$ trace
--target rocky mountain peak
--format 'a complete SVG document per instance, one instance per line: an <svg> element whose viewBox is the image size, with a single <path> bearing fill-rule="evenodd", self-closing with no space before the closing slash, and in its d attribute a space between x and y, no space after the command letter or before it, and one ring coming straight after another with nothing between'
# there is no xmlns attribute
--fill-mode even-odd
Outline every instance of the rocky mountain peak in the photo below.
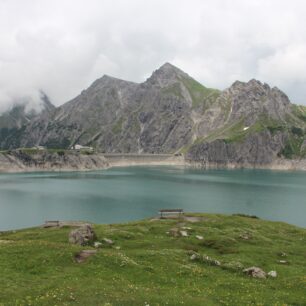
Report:
<svg viewBox="0 0 306 306"><path fill-rule="evenodd" d="M166 87L173 84L174 83L178 82L182 77L186 78L190 78L187 74L175 66L167 62L158 69L154 71L150 78L148 79L147 79L146 83L157 86L162 87Z"/></svg>
<svg viewBox="0 0 306 306"><path fill-rule="evenodd" d="M124 80L114 77L110 76L105 74L100 78L93 82L91 86L85 91L98 91L102 89L107 89L117 87L125 87L131 85L139 85L136 83Z"/></svg>
<svg viewBox="0 0 306 306"><path fill-rule="evenodd" d="M232 114L233 120L237 120L243 116L249 124L253 124L257 120L259 116L264 115L277 120L284 120L287 113L290 113L290 102L287 96L277 88L272 88L267 84L254 79L252 79L247 82L236 81L229 89L224 92L233 102L232 109Z"/></svg>
<svg viewBox="0 0 306 306"><path fill-rule="evenodd" d="M271 89L269 85L265 83L259 82L261 81L254 79L252 79L247 82L238 81L238 80L234 82L230 88L233 90L240 91L266 91Z"/></svg>
<svg viewBox="0 0 306 306"><path fill-rule="evenodd" d="M121 80L116 78L105 74L102 77L96 80L92 83L88 89L93 88L105 86L110 86L119 81L123 81Z"/></svg>

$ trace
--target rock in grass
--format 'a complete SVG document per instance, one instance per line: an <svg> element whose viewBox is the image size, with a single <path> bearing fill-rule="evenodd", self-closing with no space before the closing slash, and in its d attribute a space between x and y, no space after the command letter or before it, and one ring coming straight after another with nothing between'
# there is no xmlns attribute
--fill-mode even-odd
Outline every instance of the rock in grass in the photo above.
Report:
<svg viewBox="0 0 306 306"><path fill-rule="evenodd" d="M75 257L75 260L79 263L80 263L84 262L87 258L97 253L97 250L84 250L80 251Z"/></svg>
<svg viewBox="0 0 306 306"><path fill-rule="evenodd" d="M179 237L180 236L179 231L179 229L177 228L172 228L169 230L169 234L173 237Z"/></svg>
<svg viewBox="0 0 306 306"><path fill-rule="evenodd" d="M97 241L95 242L94 243L94 247L96 248L100 248L102 245L102 243Z"/></svg>
<svg viewBox="0 0 306 306"><path fill-rule="evenodd" d="M184 237L188 237L188 235L187 231L181 231L183 230L179 231L180 235L180 236Z"/></svg>
<svg viewBox="0 0 306 306"><path fill-rule="evenodd" d="M202 259L202 260L210 265L219 266L221 266L221 262L212 258L208 257L210 256L204 255Z"/></svg>
<svg viewBox="0 0 306 306"><path fill-rule="evenodd" d="M252 235L249 233L246 232L241 234L240 233L239 237L244 240L248 240L252 239Z"/></svg>
<svg viewBox="0 0 306 306"><path fill-rule="evenodd" d="M174 227L176 228L171 228L168 233L173 237L188 237L188 232L185 230L180 230L180 228L178 228Z"/></svg>
<svg viewBox="0 0 306 306"><path fill-rule="evenodd" d="M201 256L199 254L195 253L190 256L190 260L194 261L200 259Z"/></svg>
<svg viewBox="0 0 306 306"><path fill-rule="evenodd" d="M190 260L195 261L199 261L210 265L217 266L221 266L221 262L210 257L206 255L201 255L197 253L194 253L190 256Z"/></svg>
<svg viewBox="0 0 306 306"><path fill-rule="evenodd" d="M266 272L264 272L261 268L257 267L250 267L245 269L244 268L243 272L250 276L252 276L254 278L258 278L265 279L266 277Z"/></svg>
<svg viewBox="0 0 306 306"><path fill-rule="evenodd" d="M199 240L203 240L204 239L203 236L198 235L194 236Z"/></svg>
<svg viewBox="0 0 306 306"><path fill-rule="evenodd" d="M277 272L275 271L270 271L270 273L269 271L267 275L270 277L275 278L277 277Z"/></svg>
<svg viewBox="0 0 306 306"><path fill-rule="evenodd" d="M113 240L107 238L103 238L102 241L109 245L110 245L114 244Z"/></svg>
<svg viewBox="0 0 306 306"><path fill-rule="evenodd" d="M232 262L225 263L223 264L223 268L226 269L234 271L241 271L243 268L243 266L241 262L237 261L230 261Z"/></svg>
<svg viewBox="0 0 306 306"><path fill-rule="evenodd" d="M289 262L285 260L279 260L278 263L283 264L289 264Z"/></svg>
<svg viewBox="0 0 306 306"><path fill-rule="evenodd" d="M73 244L84 245L86 245L94 241L96 236L91 225L90 224L86 224L74 230L72 230L69 234L69 242Z"/></svg>

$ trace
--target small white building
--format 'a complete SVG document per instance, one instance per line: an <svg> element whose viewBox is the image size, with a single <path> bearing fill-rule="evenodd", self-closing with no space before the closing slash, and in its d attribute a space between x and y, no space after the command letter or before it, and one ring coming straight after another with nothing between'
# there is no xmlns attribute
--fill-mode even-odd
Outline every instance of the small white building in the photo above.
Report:
<svg viewBox="0 0 306 306"><path fill-rule="evenodd" d="M34 149L39 150L43 150L47 149L43 146L37 145L32 148Z"/></svg>
<svg viewBox="0 0 306 306"><path fill-rule="evenodd" d="M94 150L93 147L85 146L83 146L79 144L75 144L72 148L72 149L77 150L85 150L92 151Z"/></svg>

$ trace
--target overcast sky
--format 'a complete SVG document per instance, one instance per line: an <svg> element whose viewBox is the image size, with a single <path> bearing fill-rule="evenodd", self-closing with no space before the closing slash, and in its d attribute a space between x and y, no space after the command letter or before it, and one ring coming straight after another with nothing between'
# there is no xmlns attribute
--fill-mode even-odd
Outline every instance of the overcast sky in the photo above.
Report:
<svg viewBox="0 0 306 306"><path fill-rule="evenodd" d="M30 96L35 98L39 89L45 90L54 104L59 105L74 97L95 80L105 74L137 82L144 81L153 71L166 62L170 62L183 70L206 86L222 89L230 86L236 79L244 81L254 78L278 87L287 93L293 102L306 105L306 1L288 0L166 0L47 0L0 0L0 110L21 97Z"/></svg>

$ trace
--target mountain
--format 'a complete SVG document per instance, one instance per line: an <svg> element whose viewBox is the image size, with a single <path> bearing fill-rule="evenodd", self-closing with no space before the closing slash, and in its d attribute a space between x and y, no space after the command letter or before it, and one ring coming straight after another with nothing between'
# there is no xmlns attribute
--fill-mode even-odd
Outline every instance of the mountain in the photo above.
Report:
<svg viewBox="0 0 306 306"><path fill-rule="evenodd" d="M32 146L38 143L50 147L66 148L76 143L93 146L105 152L149 152L153 153L174 152L187 144L191 144L194 124L192 117L192 111L203 107L206 100L208 104L218 95L220 91L205 88L182 71L168 63L153 73L151 77L143 83L138 84L121 80L107 76L97 80L87 89L74 99L60 107L48 118L38 118L30 123L26 128L20 142L20 146ZM8 142L5 147L13 147Z"/></svg>
<svg viewBox="0 0 306 306"><path fill-rule="evenodd" d="M276 87L271 88L267 85L255 80L252 80L246 83L240 82L236 82L228 89L224 90L216 101L213 111L211 109L202 116L200 124L207 124L200 134L202 134L187 151L187 159L196 162L206 165L216 164L220 165L263 165L272 163L277 158L293 158L298 159L306 157L306 107L291 104L287 96ZM212 125L214 129L209 129ZM208 117L203 120L206 115ZM222 120L219 119L221 115Z"/></svg>
<svg viewBox="0 0 306 306"><path fill-rule="evenodd" d="M6 143L10 143L10 147L14 147L17 139L15 141L14 137L20 134L24 127L32 121L37 116L50 114L55 108L55 107L50 101L48 97L44 92L40 92L40 101L39 105L35 108L31 107L30 100L26 99L18 101L7 111L1 114L0 115L0 144L2 148Z"/></svg>
<svg viewBox="0 0 306 306"><path fill-rule="evenodd" d="M251 80L245 83L237 81L230 87L222 91L205 87L181 70L167 62L152 74L145 82L139 84L114 78L106 75L97 80L77 97L50 112L45 112L33 118L19 129L16 137L7 137L1 148L31 147L38 144L53 148L68 148L74 144L91 145L102 152L165 153L183 152L188 160L205 165L216 164L267 164L278 158L303 158L306 154L305 130L306 126L306 107L291 104L287 96L277 88L273 88L256 80Z"/></svg>

